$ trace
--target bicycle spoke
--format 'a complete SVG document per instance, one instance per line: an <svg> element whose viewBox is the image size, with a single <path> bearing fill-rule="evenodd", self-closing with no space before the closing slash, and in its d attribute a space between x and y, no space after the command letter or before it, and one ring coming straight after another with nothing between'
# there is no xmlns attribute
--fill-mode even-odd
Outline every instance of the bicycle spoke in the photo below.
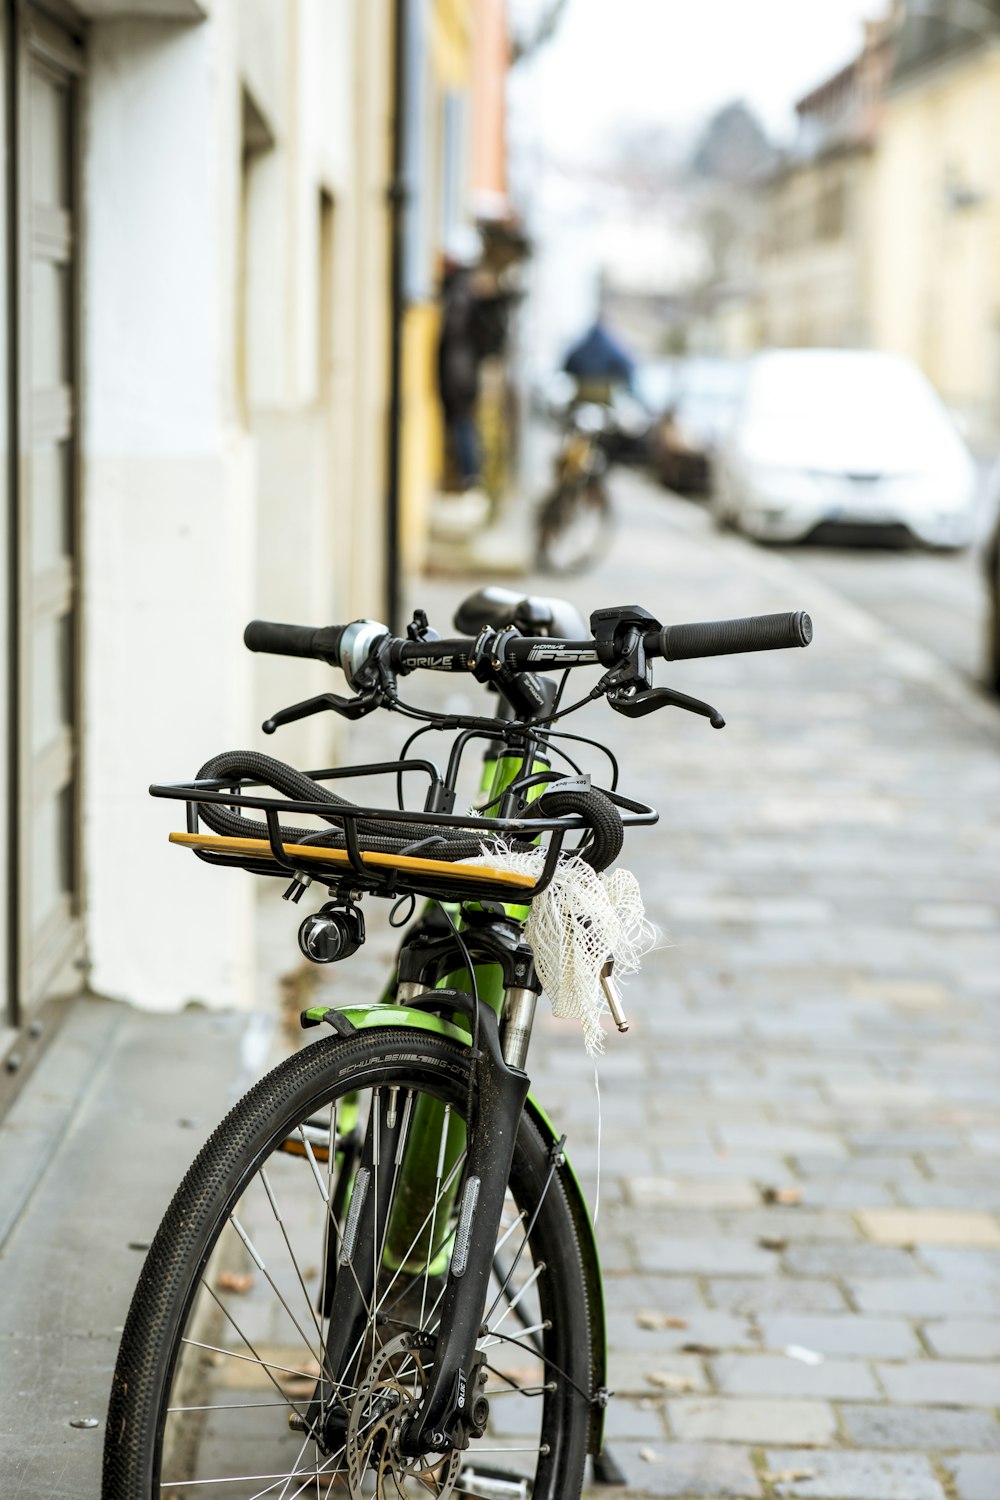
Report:
<svg viewBox="0 0 1000 1500"><path fill-rule="evenodd" d="M324 1357L321 1331L318 1351L312 1347L308 1337L273 1278L259 1252L235 1215L230 1213L230 1221L258 1268L265 1277L302 1339L309 1352L321 1367L324 1362Z"/></svg>
<svg viewBox="0 0 1000 1500"><path fill-rule="evenodd" d="M544 1262L540 1262L527 1280L513 1298L508 1299L508 1304L502 1315L497 1320L495 1324L488 1321L497 1304L495 1300L486 1321L487 1331L491 1335L496 1329L517 1306L524 1296L537 1281L545 1267Z"/></svg>
<svg viewBox="0 0 1000 1500"><path fill-rule="evenodd" d="M182 1337L181 1342L191 1347L195 1347L235 1359L259 1365L266 1370L278 1370L301 1378L305 1375L304 1371L265 1360L257 1355L245 1355L233 1350L199 1341L188 1337ZM291 1404L286 1397L286 1404Z"/></svg>
<svg viewBox="0 0 1000 1500"><path fill-rule="evenodd" d="M273 1214L281 1233L306 1304L309 1309L316 1330L320 1348L323 1348L323 1334L321 1325L316 1313L289 1236L266 1170L262 1167L258 1175L264 1188Z"/></svg>
<svg viewBox="0 0 1000 1500"><path fill-rule="evenodd" d="M270 1372L268 1365L260 1356L249 1339L243 1332L224 1304L203 1276L201 1283L229 1321L240 1338L251 1352L252 1358L262 1369L271 1381L278 1393L285 1396L287 1403L302 1418L302 1413L292 1400L283 1392L279 1383ZM240 1357L236 1351L223 1351L225 1353L233 1353L235 1357ZM300 1374L302 1372L290 1372Z"/></svg>
<svg viewBox="0 0 1000 1500"><path fill-rule="evenodd" d="M202 1411L219 1411L253 1409L282 1408L287 1408L289 1400L285 1399L280 1402L254 1402L177 1406L166 1407L167 1414L184 1413Z"/></svg>

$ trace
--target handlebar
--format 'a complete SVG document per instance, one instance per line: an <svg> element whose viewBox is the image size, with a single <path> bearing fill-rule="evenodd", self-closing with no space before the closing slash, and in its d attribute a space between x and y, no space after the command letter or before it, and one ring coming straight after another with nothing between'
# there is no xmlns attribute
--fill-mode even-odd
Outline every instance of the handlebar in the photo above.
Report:
<svg viewBox="0 0 1000 1500"><path fill-rule="evenodd" d="M717 655L808 646L812 639L812 621L804 611L739 618L733 620L666 626L657 633L655 649L648 636L646 640L646 654L660 656L667 660L699 658Z"/></svg>
<svg viewBox="0 0 1000 1500"><path fill-rule="evenodd" d="M313 627L254 620L247 625L244 634L245 645L252 651L296 657L317 659L332 664L339 664L340 645L346 626Z"/></svg>
<svg viewBox="0 0 1000 1500"><path fill-rule="evenodd" d="M386 627L367 619L346 625L315 628L257 620L245 627L244 642L253 651L316 659L341 666L350 682L370 657L373 645L389 643L389 660L394 670L405 673L422 668L450 672L474 671L485 654L495 666L533 671L558 670L578 666L614 665L618 658L613 640L590 638L578 641L523 636L511 628L447 640L394 640ZM798 611L726 620L671 625L643 632L643 645L647 657L674 660L808 646L812 639L812 624L808 613Z"/></svg>

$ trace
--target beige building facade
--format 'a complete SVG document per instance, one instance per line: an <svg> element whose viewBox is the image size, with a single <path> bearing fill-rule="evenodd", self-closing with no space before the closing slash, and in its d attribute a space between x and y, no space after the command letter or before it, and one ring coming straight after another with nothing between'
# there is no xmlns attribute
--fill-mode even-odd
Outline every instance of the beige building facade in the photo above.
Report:
<svg viewBox="0 0 1000 1500"><path fill-rule="evenodd" d="M0 1019L0 1055L24 1061L80 986L148 1007L256 1003L255 882L209 869L166 845L169 828L183 826L183 807L149 799L149 782L191 778L209 755L233 747L262 748L303 766L328 763L339 742L331 716L309 720L268 741L258 727L267 713L330 686L328 668L248 654L241 633L252 616L320 623L382 613L385 601L390 219L394 6L391 0L19 0L0 8L0 61L7 181L0 197L0 351L3 524L0 528L0 584L13 630L0 697L0 767L15 790L0 827L0 959L8 979Z"/></svg>
<svg viewBox="0 0 1000 1500"><path fill-rule="evenodd" d="M880 140L872 235L873 252L872 323L875 343L915 359L951 406L966 413L972 434L993 432L1000 424L1000 33L996 39L963 39L919 57L897 74L887 100Z"/></svg>
<svg viewBox="0 0 1000 1500"><path fill-rule="evenodd" d="M763 343L773 346L866 347L874 341L872 254L875 234L876 163L886 81L892 68L898 14L895 9L882 20L866 23L863 47L855 59L797 103L798 133L797 144L763 189L765 229L759 268L760 330Z"/></svg>

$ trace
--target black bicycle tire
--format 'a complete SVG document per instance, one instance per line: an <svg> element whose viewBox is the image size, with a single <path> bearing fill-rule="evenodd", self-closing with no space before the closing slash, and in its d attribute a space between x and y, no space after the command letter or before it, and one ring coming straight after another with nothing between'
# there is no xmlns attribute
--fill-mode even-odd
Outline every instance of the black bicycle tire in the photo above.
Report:
<svg viewBox="0 0 1000 1500"><path fill-rule="evenodd" d="M412 1081L436 1085L444 1098L463 1111L468 1097L469 1050L461 1044L417 1030L393 1027L320 1040L287 1059L263 1078L234 1106L193 1161L163 1218L140 1275L123 1332L110 1398L104 1453L102 1500L153 1500L162 1407L169 1396L176 1352L204 1268L233 1205L293 1120L302 1120L348 1078L356 1089L390 1082L409 1070ZM533 1232L532 1253L543 1260L545 1245L559 1274L546 1279L545 1294L563 1309L553 1325L554 1341L546 1356L557 1375L558 1391L544 1398L546 1423L553 1418L556 1430L544 1432L552 1454L542 1458L533 1493L535 1500L577 1500L582 1490L590 1414L590 1314L576 1230L557 1166L552 1178L550 1148L526 1113L520 1123L511 1184L538 1196L549 1182Z"/></svg>
<svg viewBox="0 0 1000 1500"><path fill-rule="evenodd" d="M569 576L582 572L595 563L605 550L614 527L614 512L607 486L599 479L592 478L573 484L572 489L596 498L599 515L599 528L591 546L568 564L558 563L552 555L552 545L572 519L578 502L575 497L567 506L568 488L565 484L557 488L543 505L538 513L536 554L538 566L546 572Z"/></svg>

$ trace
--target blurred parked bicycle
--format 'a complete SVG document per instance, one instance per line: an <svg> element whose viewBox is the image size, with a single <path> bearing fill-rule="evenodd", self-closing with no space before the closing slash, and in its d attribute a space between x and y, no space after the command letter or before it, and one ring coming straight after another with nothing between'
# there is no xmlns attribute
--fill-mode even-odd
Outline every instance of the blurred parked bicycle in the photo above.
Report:
<svg viewBox="0 0 1000 1500"><path fill-rule="evenodd" d="M614 526L614 511L605 479L609 463L608 449L614 433L613 415L609 407L592 401L573 405L566 414L563 437L555 459L553 486L539 507L535 520L536 560L542 571L563 574L579 572L594 564L607 549Z"/></svg>

